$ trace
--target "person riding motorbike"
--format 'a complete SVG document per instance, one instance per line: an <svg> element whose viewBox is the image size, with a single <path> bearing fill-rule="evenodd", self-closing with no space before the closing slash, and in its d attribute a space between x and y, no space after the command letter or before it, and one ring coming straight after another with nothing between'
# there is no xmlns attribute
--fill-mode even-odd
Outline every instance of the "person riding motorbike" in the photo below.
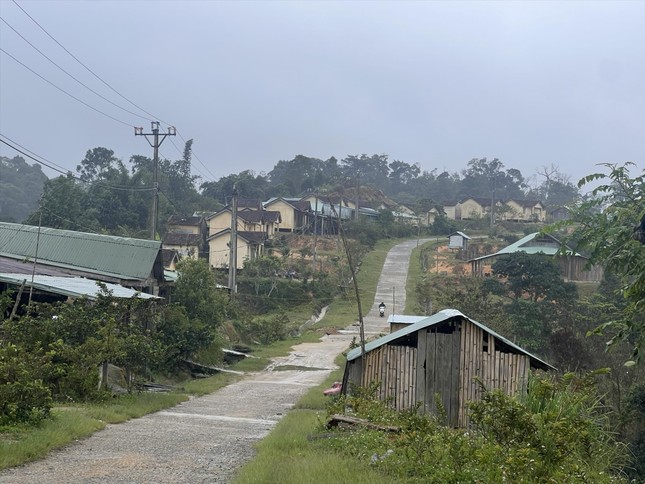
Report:
<svg viewBox="0 0 645 484"><path fill-rule="evenodd" d="M386 306L384 302L381 302L379 305L379 311L380 317L384 317L385 311Z"/></svg>

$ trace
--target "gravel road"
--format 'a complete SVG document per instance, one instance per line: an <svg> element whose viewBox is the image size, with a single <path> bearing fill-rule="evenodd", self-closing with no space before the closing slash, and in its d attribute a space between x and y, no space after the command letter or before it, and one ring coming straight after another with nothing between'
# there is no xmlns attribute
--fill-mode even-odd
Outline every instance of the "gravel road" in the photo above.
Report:
<svg viewBox="0 0 645 484"><path fill-rule="evenodd" d="M0 483L96 483L100 482L123 483L226 483L231 481L237 469L254 456L253 444L268 434L280 419L308 389L321 383L336 366L333 362L336 356L347 348L352 338L358 334L358 326L351 325L339 334L324 336L319 342L296 345L289 356L275 359L265 371L248 374L240 381L203 397L195 398L169 409L116 425L110 425L88 438L51 453L45 459L0 472ZM375 301L364 319L366 336L386 332L386 318L379 318L377 306L381 300L391 301L394 287L397 308L403 309L405 302L405 282L411 249L417 245L417 241L408 241L394 247L388 254L379 282ZM279 370L281 366L309 367L313 370Z"/></svg>

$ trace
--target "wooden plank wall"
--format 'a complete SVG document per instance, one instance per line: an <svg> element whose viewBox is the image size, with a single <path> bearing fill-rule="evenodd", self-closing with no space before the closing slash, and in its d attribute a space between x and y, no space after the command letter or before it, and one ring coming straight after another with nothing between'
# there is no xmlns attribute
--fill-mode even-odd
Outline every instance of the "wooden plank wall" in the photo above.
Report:
<svg viewBox="0 0 645 484"><path fill-rule="evenodd" d="M484 333L482 329L471 323L463 320L461 335L461 366L459 376L459 413L458 421L460 427L468 427L470 423L468 412L468 402L479 401L482 395L482 387L474 378L479 378L487 390L500 389L510 395L525 392L530 370L530 361L527 355L511 353L501 351L495 337L488 333L488 347L484 351Z"/></svg>
<svg viewBox="0 0 645 484"><path fill-rule="evenodd" d="M440 414L436 404L437 394L446 417L446 423L455 427L458 423L458 408L459 404L458 395L459 384L460 348L460 336L458 327L453 333L436 332L436 329L431 328L418 331L417 376L417 401L422 403L420 409L423 413Z"/></svg>
<svg viewBox="0 0 645 484"><path fill-rule="evenodd" d="M362 375L361 385L365 387L375 381L381 382L377 394L378 398L382 400L390 400L392 406L399 410L410 408L416 403L416 377L417 349L409 346L401 346L385 345L366 354L365 369Z"/></svg>

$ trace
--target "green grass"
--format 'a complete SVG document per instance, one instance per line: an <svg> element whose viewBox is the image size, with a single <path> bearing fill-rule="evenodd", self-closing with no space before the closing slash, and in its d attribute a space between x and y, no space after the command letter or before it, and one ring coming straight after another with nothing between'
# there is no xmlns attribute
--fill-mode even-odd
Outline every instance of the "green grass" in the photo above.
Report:
<svg viewBox="0 0 645 484"><path fill-rule="evenodd" d="M415 288L417 284L425 274L424 274L420 258L423 250L433 249L443 242L435 241L430 241L412 250L410 260L408 274L406 282L406 303L404 311L405 314L416 314L418 305L418 301Z"/></svg>
<svg viewBox="0 0 645 484"><path fill-rule="evenodd" d="M19 465L42 457L52 450L61 447L79 439L84 438L103 428L109 423L118 423L175 405L188 399L188 395L177 393L162 394L143 393L116 397L104 403L57 407L52 410L52 418L42 422L38 427L18 426L2 429L0 433L0 469Z"/></svg>
<svg viewBox="0 0 645 484"><path fill-rule="evenodd" d="M243 467L234 480L236 484L259 483L304 484L351 483L380 484L396 482L377 473L366 464L357 462L356 459L332 452L321 451L317 446L311 444L309 438L320 423L325 413L319 408L324 406L322 391L324 384L311 390L302 398L301 402L315 401L315 409L300 407L289 412L269 435L257 445L258 454L255 459Z"/></svg>
<svg viewBox="0 0 645 484"><path fill-rule="evenodd" d="M334 382L342 379L345 362L345 355L339 355L334 362L341 368L332 372L322 384L309 390L296 404L293 410L284 417L270 434L257 445L257 456L242 468L234 480L236 484L280 482L284 484L314 483L319 484L351 482L355 484L377 484L398 482L391 477L385 477L379 474L367 464L350 457L331 451L323 451L309 440L325 416L325 409L330 397L325 397L322 392ZM361 265L358 279L363 308L368 308L374 298L378 282L386 256L390 249L402 240L388 240L377 243L375 250L366 255ZM318 327L344 327L357 319L357 306L354 297L335 300Z"/></svg>
<svg viewBox="0 0 645 484"><path fill-rule="evenodd" d="M42 422L38 427L20 426L0 429L0 469L14 466L43 457L52 450L86 437L112 423L118 423L172 406L188 399L188 395L202 395L210 393L240 378L233 374L221 373L208 378L185 381L174 393L145 393L119 396L100 404L81 404L54 408L51 419ZM260 479L261 471L248 471L258 475L242 482L276 482L276 478L286 482L376 482L385 482L368 468L363 469L352 460L333 455L321 455L315 450L307 450L305 454L299 450L319 420L316 411L323 410L327 399L321 391L342 378L342 370L336 370L323 384L307 393L296 406L297 410L288 415L278 429L262 442L268 451L276 446L289 465L281 465L278 474L270 456L265 460L251 463L257 468L269 473ZM317 341L321 335L321 328L346 326L357 319L357 306L352 292L351 297L335 301L323 321L299 337L252 348L254 358L245 358L231 368L241 372L262 371L273 357L287 355L296 343ZM358 280L365 312L371 303L388 250L402 240L388 240L377 243L375 250L366 255L360 268ZM306 320L310 315L304 310L294 309L289 316ZM344 367L344 357L340 354L336 364Z"/></svg>
<svg viewBox="0 0 645 484"><path fill-rule="evenodd" d="M377 241L374 250L370 251L363 259L357 277L362 308L364 315L368 312L374 299L378 282L386 256L390 249L406 239L389 239ZM343 328L358 320L358 310L354 293L353 287L348 290L346 298L337 298L330 307L322 321L317 324L316 327L322 327Z"/></svg>

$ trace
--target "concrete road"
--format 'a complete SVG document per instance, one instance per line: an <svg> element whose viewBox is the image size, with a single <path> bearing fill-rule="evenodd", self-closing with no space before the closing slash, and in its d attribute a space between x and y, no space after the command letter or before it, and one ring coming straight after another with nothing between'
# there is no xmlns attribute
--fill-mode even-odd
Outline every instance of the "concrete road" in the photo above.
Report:
<svg viewBox="0 0 645 484"><path fill-rule="evenodd" d="M358 334L358 327L352 325L342 334L324 336L319 343L306 343L295 346L289 356L276 359L265 371L249 374L240 381L206 396L196 398L169 409L116 425L110 425L88 438L53 452L42 460L0 472L0 483L167 483L226 483L231 481L237 469L254 456L253 444L267 435L279 420L309 388L320 384L336 366L333 362L336 356L347 348L352 338ZM378 285L376 298L364 320L367 336L387 332L387 318L378 317L378 305L382 299L388 306L388 314L393 310L403 310L405 302L405 285L410 252L417 244L416 240L397 245L388 254ZM279 370L281 366L307 367L311 370Z"/></svg>

